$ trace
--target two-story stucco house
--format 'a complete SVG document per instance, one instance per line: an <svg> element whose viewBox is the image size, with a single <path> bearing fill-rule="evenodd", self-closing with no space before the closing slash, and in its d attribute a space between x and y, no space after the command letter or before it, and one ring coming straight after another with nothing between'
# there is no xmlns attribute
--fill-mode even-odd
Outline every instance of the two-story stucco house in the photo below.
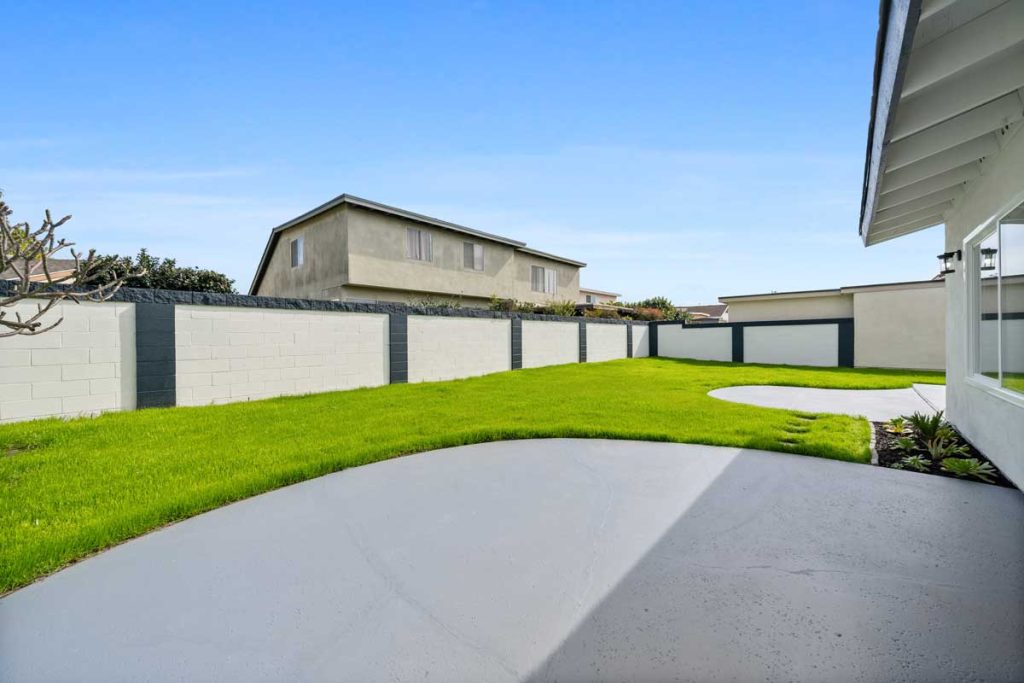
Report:
<svg viewBox="0 0 1024 683"><path fill-rule="evenodd" d="M486 307L492 296L541 304L554 301L575 301L579 295L579 270L587 264L528 248L525 243L345 194L273 229L250 288L250 294L270 296L355 301L379 301L413 303L432 298L455 299L465 306Z"/></svg>

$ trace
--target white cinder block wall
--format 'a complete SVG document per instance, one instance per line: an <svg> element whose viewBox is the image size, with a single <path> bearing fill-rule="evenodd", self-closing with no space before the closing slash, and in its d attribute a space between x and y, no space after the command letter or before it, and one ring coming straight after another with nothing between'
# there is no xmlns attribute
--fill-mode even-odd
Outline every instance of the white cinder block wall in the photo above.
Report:
<svg viewBox="0 0 1024 683"><path fill-rule="evenodd" d="M634 325L632 328L632 352L634 358L649 357L649 339L650 341L649 328L647 325Z"/></svg>
<svg viewBox="0 0 1024 683"><path fill-rule="evenodd" d="M408 366L408 382L435 381L467 377L511 370L511 322L507 319L473 318L410 315L407 320Z"/></svg>
<svg viewBox="0 0 1024 683"><path fill-rule="evenodd" d="M105 411L135 409L135 338L134 305L129 303L77 304L62 301L45 319L51 323L63 316L63 321L56 329L37 335L0 338L0 423L41 417L90 415ZM35 312L35 304L25 303L8 309L12 317L17 311L25 318Z"/></svg>
<svg viewBox="0 0 1024 683"><path fill-rule="evenodd" d="M658 355L664 357L719 361L732 361L732 327L685 327L681 325L663 325L658 327Z"/></svg>
<svg viewBox="0 0 1024 683"><path fill-rule="evenodd" d="M592 323L586 325L586 341L587 351L586 356L587 362L597 362L625 358L627 337L626 326L621 324L602 324Z"/></svg>
<svg viewBox="0 0 1024 683"><path fill-rule="evenodd" d="M753 326L744 328L744 361L749 363L779 364L838 367L838 324L816 324L816 325L770 326Z"/></svg>
<svg viewBox="0 0 1024 683"><path fill-rule="evenodd" d="M530 368L562 364L577 363L579 359L579 324L574 322L557 322L525 320L522 323L522 368Z"/></svg>
<svg viewBox="0 0 1024 683"><path fill-rule="evenodd" d="M178 405L200 405L250 400L275 396L331 391L388 384L387 345L388 316L376 314L180 305L175 307L176 392Z"/></svg>

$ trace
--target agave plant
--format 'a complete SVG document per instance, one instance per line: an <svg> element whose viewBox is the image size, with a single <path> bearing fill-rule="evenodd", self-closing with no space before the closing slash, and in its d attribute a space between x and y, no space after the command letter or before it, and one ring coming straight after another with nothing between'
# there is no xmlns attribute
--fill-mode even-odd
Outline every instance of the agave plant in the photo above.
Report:
<svg viewBox="0 0 1024 683"><path fill-rule="evenodd" d="M906 420L914 429L923 441L927 442L936 438L944 427L948 426L943 417L944 412L940 410L932 415L916 412L909 416L904 416Z"/></svg>
<svg viewBox="0 0 1024 683"><path fill-rule="evenodd" d="M910 453L918 449L918 445L915 439L903 436L896 439L896 447L900 450Z"/></svg>
<svg viewBox="0 0 1024 683"><path fill-rule="evenodd" d="M960 477L974 477L987 483L993 483L996 471L990 463L980 461L976 458L947 457L941 461L941 469Z"/></svg>
<svg viewBox="0 0 1024 683"><path fill-rule="evenodd" d="M925 443L925 449L928 453L930 457L937 461L952 457L954 458L969 454L969 448L965 445L958 444L955 439L949 440L939 437L937 437Z"/></svg>
<svg viewBox="0 0 1024 683"><path fill-rule="evenodd" d="M930 472L932 464L932 461L921 455L910 455L902 458L898 463L902 466L898 469L910 468L920 472Z"/></svg>
<svg viewBox="0 0 1024 683"><path fill-rule="evenodd" d="M907 422L905 417L894 417L885 424L885 429L888 433L903 435L907 427Z"/></svg>

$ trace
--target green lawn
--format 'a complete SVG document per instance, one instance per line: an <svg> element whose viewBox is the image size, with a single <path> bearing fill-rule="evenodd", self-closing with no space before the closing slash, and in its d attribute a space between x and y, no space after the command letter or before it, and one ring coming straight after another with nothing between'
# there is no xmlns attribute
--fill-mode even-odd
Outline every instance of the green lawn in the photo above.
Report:
<svg viewBox="0 0 1024 683"><path fill-rule="evenodd" d="M869 459L867 422L836 415L814 415L735 404L707 397L708 390L729 385L770 384L840 388L900 388L915 382L942 383L942 374L901 371L793 368L657 359L639 359L508 372L465 380L376 388L199 408L152 409L70 421L44 420L0 426L0 593L16 588L82 557L155 528L264 491L353 466L435 448L503 439L543 437L594 437L685 442L766 449L863 462Z"/></svg>

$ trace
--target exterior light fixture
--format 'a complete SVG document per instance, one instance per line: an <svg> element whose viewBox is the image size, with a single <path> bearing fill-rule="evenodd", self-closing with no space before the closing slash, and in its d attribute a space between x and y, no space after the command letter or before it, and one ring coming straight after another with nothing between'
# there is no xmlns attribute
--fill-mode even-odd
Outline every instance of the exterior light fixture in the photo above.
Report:
<svg viewBox="0 0 1024 683"><path fill-rule="evenodd" d="M995 262L997 250L996 248L984 248L980 249L980 256L981 256L979 269L985 271L995 270L996 267Z"/></svg>
<svg viewBox="0 0 1024 683"><path fill-rule="evenodd" d="M959 261L962 260L962 253L960 249L955 251L945 253L938 256L942 264L942 268L940 275L950 274L955 272L955 261Z"/></svg>

